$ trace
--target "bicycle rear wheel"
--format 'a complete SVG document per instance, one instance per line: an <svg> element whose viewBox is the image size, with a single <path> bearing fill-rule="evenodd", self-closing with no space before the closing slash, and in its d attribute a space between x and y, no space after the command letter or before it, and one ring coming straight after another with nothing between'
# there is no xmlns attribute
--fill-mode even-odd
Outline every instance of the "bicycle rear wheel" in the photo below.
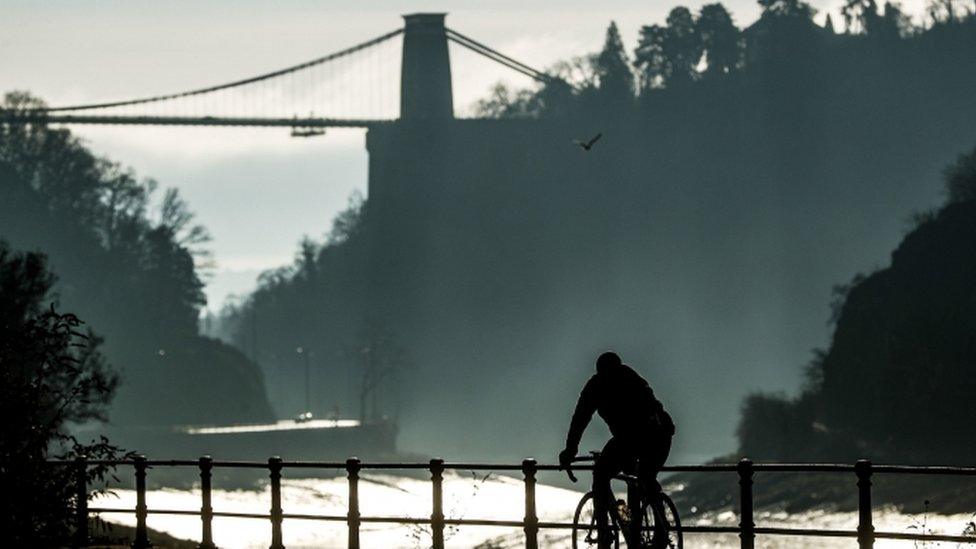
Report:
<svg viewBox="0 0 976 549"><path fill-rule="evenodd" d="M664 516L659 518L649 503L644 503L644 524L647 529L642 531L643 544L647 547L666 547L670 549L683 549L683 536L681 530L680 518L673 500L666 494L662 492L656 496L661 502ZM660 520L665 525L667 536L666 544L654 546L654 527Z"/></svg>
<svg viewBox="0 0 976 549"><path fill-rule="evenodd" d="M572 532L572 549L588 549L597 547L598 541L598 537L595 511L593 505L593 496L592 492L587 492L580 501L576 509L574 516ZM610 521L610 525L612 529L613 545L614 549L619 549L619 529L616 524L616 521Z"/></svg>

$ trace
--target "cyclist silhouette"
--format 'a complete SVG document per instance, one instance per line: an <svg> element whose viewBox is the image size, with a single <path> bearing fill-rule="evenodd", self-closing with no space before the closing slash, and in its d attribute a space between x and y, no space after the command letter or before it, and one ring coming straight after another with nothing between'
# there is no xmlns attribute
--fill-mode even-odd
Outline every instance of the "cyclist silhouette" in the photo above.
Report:
<svg viewBox="0 0 976 549"><path fill-rule="evenodd" d="M561 467L568 467L576 455L581 437L594 412L598 413L608 426L612 435L594 464L592 485L600 548L610 548L611 540L608 524L607 506L612 496L610 484L611 478L622 471L636 472L647 494L661 490L655 476L668 458L675 429L671 416L666 412L647 381L631 368L623 363L616 353L608 351L601 354L596 361L596 372L583 387L570 424L565 449L558 455Z"/></svg>

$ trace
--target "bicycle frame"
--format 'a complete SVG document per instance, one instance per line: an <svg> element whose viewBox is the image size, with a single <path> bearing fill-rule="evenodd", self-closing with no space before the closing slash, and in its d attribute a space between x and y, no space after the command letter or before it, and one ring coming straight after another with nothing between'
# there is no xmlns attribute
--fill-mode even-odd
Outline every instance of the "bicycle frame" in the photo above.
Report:
<svg viewBox="0 0 976 549"><path fill-rule="evenodd" d="M654 527L656 536L663 532L665 536L669 536L670 526L663 507L669 504L676 526L680 523L674 505L663 491L653 494L649 492L650 487L645 487L638 476L627 473L617 473L613 478L627 483L627 507L629 516L624 518L617 504L618 499L611 488L608 503L608 526L616 527L623 535L628 547L644 547L643 530ZM591 452L591 456L578 456L565 467L566 473L573 482L577 481L572 469L572 463L586 461L595 461L600 452ZM645 517L645 503L648 507L653 518ZM596 494L590 493L595 505ZM679 531L677 547L681 547ZM660 504L656 504L655 498L660 499Z"/></svg>
<svg viewBox="0 0 976 549"><path fill-rule="evenodd" d="M616 503L616 497L611 490L608 512L611 516L608 517L608 525L616 522L620 528L628 547L642 547L641 531L643 527L643 507L641 503L642 488L639 478L635 475L622 473L614 475L614 479L624 481L627 487L626 503L630 516L626 525L620 523L623 519L613 507ZM590 456L578 456L572 462L586 462L595 461L600 453L592 451ZM566 469L567 475L574 483L578 480L573 473L571 463ZM597 496L594 493L594 503Z"/></svg>

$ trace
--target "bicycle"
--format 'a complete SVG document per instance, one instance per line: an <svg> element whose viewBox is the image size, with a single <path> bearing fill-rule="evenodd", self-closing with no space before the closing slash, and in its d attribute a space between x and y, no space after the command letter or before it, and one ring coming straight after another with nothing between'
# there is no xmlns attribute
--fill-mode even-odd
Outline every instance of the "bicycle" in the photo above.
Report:
<svg viewBox="0 0 976 549"><path fill-rule="evenodd" d="M636 474L621 473L613 477L627 483L627 501L619 500L612 494L608 506L610 519L608 525L610 529L614 547L619 549L622 534L628 548L635 549L639 548L666 547L670 549L683 549L683 539L679 515L672 499L655 483L657 489L651 494L645 493ZM596 545L598 533L595 510L593 505L594 493L590 491L583 495L575 511L572 530L572 549L584 549ZM655 527L658 523L663 525L663 532L666 536L665 544L655 545ZM572 462L586 462L595 461L599 456L600 452L591 452L589 456L577 456ZM631 510L635 508L641 509L635 524L631 519ZM566 468L567 474L573 482L577 481L571 466ZM654 499L660 501L661 505L652 505Z"/></svg>

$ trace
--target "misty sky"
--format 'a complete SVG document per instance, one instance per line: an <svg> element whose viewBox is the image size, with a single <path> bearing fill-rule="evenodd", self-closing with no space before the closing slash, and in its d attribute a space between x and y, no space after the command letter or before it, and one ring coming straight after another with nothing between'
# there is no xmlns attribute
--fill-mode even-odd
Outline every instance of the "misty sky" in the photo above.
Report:
<svg viewBox="0 0 976 549"><path fill-rule="evenodd" d="M539 69L559 60L599 49L609 20L617 21L628 49L632 51L640 25L662 22L676 1L483 0L476 2L411 2L386 0L368 2L238 1L180 2L111 1L35 1L3 0L0 22L0 91L27 89L53 105L123 99L189 89L245 77L299 63L354 44L401 26L400 14L422 11L448 11L447 25ZM344 206L351 191L366 189L367 161L362 130L336 130L314 139L292 139L286 129L107 127L75 127L94 150L168 186L177 186L211 232L217 265L207 287L211 307L218 308L228 293L248 291L260 271L289 262L302 234L319 238L328 230L333 214ZM527 79L452 47L456 110L463 112L496 81L528 85ZM753 0L724 1L741 27L754 21L760 10ZM813 0L815 8L832 11L837 24L839 0ZM919 15L925 0L905 2L906 11ZM685 3L696 10L704 1Z"/></svg>

